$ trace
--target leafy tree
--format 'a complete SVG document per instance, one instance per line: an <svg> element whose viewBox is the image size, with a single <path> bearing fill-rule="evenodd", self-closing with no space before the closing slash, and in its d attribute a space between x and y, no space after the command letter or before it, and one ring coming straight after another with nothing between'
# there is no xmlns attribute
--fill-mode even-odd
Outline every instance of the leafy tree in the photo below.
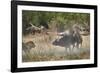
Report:
<svg viewBox="0 0 100 73"><path fill-rule="evenodd" d="M23 10L22 13L22 20L23 28L23 32L25 32L25 29L30 26L29 24L30 22L34 25L38 27L42 26L41 25L48 29L54 29L58 31L62 31L66 29L71 27L72 25L77 24L83 26L84 26L84 25L89 27L90 25L90 14L86 13L80 13L66 12L54 12L40 11L29 11Z"/></svg>

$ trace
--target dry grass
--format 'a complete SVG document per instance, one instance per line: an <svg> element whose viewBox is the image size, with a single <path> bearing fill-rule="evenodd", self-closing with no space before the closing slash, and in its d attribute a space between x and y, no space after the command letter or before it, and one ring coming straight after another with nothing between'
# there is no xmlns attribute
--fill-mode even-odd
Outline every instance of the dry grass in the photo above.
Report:
<svg viewBox="0 0 100 73"><path fill-rule="evenodd" d="M23 42L33 41L35 44L35 48L33 48L29 51L31 52L24 53L26 54L22 53L22 61L25 62L40 61L47 61L62 60L68 60L83 59L89 59L90 57L90 52L89 54L90 50L90 39L89 41L90 37L88 36L82 36L83 40L83 43L80 49L75 48L71 51L66 50L66 48L58 46L56 46L52 45L52 41L53 42L55 38L61 38L57 36L56 33L52 32L48 33L50 34L39 34L31 35L23 36Z"/></svg>

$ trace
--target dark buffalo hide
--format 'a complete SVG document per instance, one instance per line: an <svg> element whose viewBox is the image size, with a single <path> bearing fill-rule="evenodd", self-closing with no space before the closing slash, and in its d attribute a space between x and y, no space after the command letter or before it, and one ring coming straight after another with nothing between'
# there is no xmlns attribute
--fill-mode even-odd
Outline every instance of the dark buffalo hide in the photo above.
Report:
<svg viewBox="0 0 100 73"><path fill-rule="evenodd" d="M78 48L80 43L81 45L82 43L82 38L80 34L79 35L79 31L75 30L72 31L68 30L67 32L63 32L63 33L59 35L64 37L61 37L63 38L57 39L53 42L53 45L58 46L69 48L72 46L73 48L76 47Z"/></svg>

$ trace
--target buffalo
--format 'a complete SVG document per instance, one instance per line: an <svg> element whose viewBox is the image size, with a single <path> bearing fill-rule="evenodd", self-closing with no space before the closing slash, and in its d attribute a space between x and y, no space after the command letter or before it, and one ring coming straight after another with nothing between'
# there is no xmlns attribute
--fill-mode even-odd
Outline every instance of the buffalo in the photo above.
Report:
<svg viewBox="0 0 100 73"><path fill-rule="evenodd" d="M58 39L56 39L53 43L53 45L58 46L64 47L67 48L80 48L80 45L82 45L82 38L79 32L80 32L80 28L78 26L74 25L72 28L60 33L58 33L58 36L62 36L62 38Z"/></svg>

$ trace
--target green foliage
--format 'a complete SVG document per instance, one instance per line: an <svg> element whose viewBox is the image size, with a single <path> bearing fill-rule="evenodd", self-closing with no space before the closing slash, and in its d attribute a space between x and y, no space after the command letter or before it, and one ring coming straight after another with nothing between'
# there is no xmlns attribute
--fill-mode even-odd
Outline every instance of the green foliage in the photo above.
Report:
<svg viewBox="0 0 100 73"><path fill-rule="evenodd" d="M39 11L29 11L23 10L22 13L23 31L25 31L25 30L29 25L30 22L34 25L38 27L40 27L42 25L47 28L52 28L56 29L57 27L57 30L61 31L67 28L70 28L72 25L77 24L84 26L83 25L85 24L89 26L90 24L90 14L86 13L80 13L66 12L53 12Z"/></svg>

